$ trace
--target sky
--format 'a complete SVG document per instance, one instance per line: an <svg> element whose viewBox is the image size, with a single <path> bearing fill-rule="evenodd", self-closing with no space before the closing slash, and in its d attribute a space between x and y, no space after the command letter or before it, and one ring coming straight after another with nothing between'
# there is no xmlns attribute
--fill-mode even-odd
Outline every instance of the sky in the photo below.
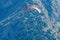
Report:
<svg viewBox="0 0 60 40"><path fill-rule="evenodd" d="M60 0L57 0L57 1L60 6Z"/></svg>

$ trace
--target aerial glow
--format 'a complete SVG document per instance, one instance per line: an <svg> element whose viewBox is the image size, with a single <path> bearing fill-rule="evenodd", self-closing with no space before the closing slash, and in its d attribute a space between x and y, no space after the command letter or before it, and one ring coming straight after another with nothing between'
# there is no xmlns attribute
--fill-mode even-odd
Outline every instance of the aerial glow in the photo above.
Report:
<svg viewBox="0 0 60 40"><path fill-rule="evenodd" d="M31 8L36 9L40 14L41 12L41 11L38 7L33 5L34 6L30 6L24 9L24 11L25 11Z"/></svg>

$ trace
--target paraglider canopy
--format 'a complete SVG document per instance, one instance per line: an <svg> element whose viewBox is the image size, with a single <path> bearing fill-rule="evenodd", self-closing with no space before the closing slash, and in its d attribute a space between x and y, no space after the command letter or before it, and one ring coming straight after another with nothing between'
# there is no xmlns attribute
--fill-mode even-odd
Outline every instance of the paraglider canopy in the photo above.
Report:
<svg viewBox="0 0 60 40"><path fill-rule="evenodd" d="M41 13L41 11L37 6L31 5L33 6L30 6L24 9L24 11L28 11L27 10L32 8L35 9L40 13Z"/></svg>

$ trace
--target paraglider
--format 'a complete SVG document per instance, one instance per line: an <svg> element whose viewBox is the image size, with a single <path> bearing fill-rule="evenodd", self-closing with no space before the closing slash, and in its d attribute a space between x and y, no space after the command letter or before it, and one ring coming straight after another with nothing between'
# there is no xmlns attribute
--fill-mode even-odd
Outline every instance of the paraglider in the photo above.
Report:
<svg viewBox="0 0 60 40"><path fill-rule="evenodd" d="M27 10L32 8L35 9L40 13L41 13L41 11L37 6L31 5L33 6L30 6L24 9L24 11L28 11Z"/></svg>

